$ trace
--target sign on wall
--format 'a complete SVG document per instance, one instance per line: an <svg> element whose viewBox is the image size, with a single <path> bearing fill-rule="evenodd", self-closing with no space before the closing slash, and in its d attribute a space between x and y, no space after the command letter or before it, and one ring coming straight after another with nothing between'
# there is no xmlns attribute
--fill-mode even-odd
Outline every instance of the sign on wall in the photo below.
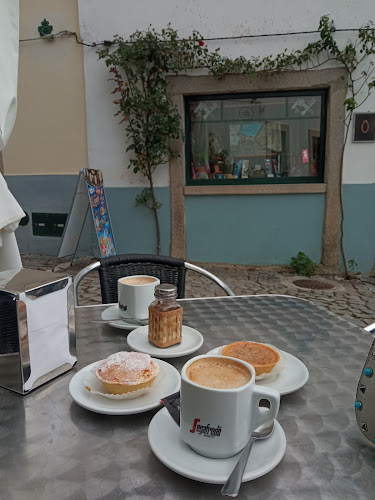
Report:
<svg viewBox="0 0 375 500"><path fill-rule="evenodd" d="M116 255L116 248L109 213L104 191L102 173L100 170L88 169L81 169L73 199L72 205L69 213L62 239L59 253L57 258L75 255L88 211L91 210L101 257L106 257Z"/></svg>
<svg viewBox="0 0 375 500"><path fill-rule="evenodd" d="M354 116L354 133L353 142L375 142L375 113L356 113Z"/></svg>

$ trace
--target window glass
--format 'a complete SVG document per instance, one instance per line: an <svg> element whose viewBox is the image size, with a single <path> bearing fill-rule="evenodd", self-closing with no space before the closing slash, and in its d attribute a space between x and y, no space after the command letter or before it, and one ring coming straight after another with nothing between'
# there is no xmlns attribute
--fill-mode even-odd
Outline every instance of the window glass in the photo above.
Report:
<svg viewBox="0 0 375 500"><path fill-rule="evenodd" d="M188 98L186 107L187 119L186 153L187 159L187 184L235 183L245 184L258 183L299 182L323 182L324 139L325 99L324 91L312 91L311 95L306 92L288 92L273 94L254 94L234 96L207 96Z"/></svg>

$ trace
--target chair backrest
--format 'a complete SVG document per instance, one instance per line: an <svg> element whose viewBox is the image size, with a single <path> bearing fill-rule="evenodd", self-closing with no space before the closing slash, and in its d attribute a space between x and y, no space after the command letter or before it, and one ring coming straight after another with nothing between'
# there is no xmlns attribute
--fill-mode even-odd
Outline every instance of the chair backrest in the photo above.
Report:
<svg viewBox="0 0 375 500"><path fill-rule="evenodd" d="M102 303L114 303L118 301L117 282L119 278L134 275L148 275L153 276L159 279L161 283L169 283L174 284L177 288L178 298L184 298L185 294L185 281L186 269L184 260L169 257L146 254L125 254L99 259L100 265L98 269L100 281L102 298Z"/></svg>
<svg viewBox="0 0 375 500"><path fill-rule="evenodd" d="M185 294L185 283L186 271L189 270L199 273L210 279L223 289L228 296L235 295L231 289L221 280L213 274L198 266L188 263L183 260L165 256L160 256L149 254L123 254L121 255L104 258L85 267L77 274L74 280L75 301L75 305L78 306L78 288L81 281L85 276L97 268L99 274L102 299L102 303L116 303L118 300L117 285L117 280L122 277L141 274L158 277L161 283L171 283L177 286L178 298L184 298Z"/></svg>

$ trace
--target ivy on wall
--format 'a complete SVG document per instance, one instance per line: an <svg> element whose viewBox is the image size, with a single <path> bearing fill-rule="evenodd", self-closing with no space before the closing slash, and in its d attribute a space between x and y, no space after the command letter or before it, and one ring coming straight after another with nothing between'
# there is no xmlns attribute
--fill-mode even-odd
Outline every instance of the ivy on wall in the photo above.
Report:
<svg viewBox="0 0 375 500"><path fill-rule="evenodd" d="M136 204L149 208L154 214L157 238L157 252L160 253L160 230L157 211L162 207L155 197L153 175L157 167L176 157L178 153L172 148L170 139L184 140L181 117L168 92L166 77L171 74L178 75L203 68L210 74L222 79L228 74L267 75L284 71L312 70L328 64L346 68L348 76L348 93L345 102L345 135L341 155L340 183L342 187L343 159L354 111L366 101L375 85L373 57L375 53L375 25L371 22L359 29L353 37L341 46L335 41L335 30L329 15L321 16L318 29L319 39L310 43L300 50L289 51L285 49L282 53L261 57L253 56L249 58L241 56L234 59L220 54L220 49L210 50L202 40L202 36L196 30L187 38L180 38L177 32L170 25L159 33L152 27L145 31L137 31L126 40L119 36L114 39L111 46L98 51L99 58L104 60L111 74L115 87L111 94L117 95L113 102L119 107L116 115L122 115L121 123L125 123L125 133L129 143L127 150L133 153L129 162L129 167L145 176L150 184L136 199ZM342 198L342 189L340 189L341 220L340 233L340 247L344 262L346 275L348 275L343 242L343 226L344 216Z"/></svg>

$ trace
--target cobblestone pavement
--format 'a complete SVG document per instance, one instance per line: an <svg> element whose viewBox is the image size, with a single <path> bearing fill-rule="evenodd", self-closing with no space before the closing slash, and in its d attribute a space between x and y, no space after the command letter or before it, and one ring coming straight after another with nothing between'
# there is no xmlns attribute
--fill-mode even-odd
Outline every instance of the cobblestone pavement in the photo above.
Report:
<svg viewBox="0 0 375 500"><path fill-rule="evenodd" d="M331 284L334 288L322 290L306 288L302 288L293 283L303 277L293 273L287 266L278 268L274 267L261 267L236 265L196 263L220 278L238 295L267 294L276 294L289 295L309 300L363 327L375 322L375 276L357 274L348 280L341 275L315 275L310 279ZM186 298L221 296L226 294L214 282L192 271L188 271L186 281ZM79 305L101 304L99 280L95 271L81 282L79 293ZM54 257L34 255L22 255L23 266L30 269L52 270L57 261ZM71 266L69 262L58 262L54 271L68 273L74 275L85 266L96 260L80 256Z"/></svg>

